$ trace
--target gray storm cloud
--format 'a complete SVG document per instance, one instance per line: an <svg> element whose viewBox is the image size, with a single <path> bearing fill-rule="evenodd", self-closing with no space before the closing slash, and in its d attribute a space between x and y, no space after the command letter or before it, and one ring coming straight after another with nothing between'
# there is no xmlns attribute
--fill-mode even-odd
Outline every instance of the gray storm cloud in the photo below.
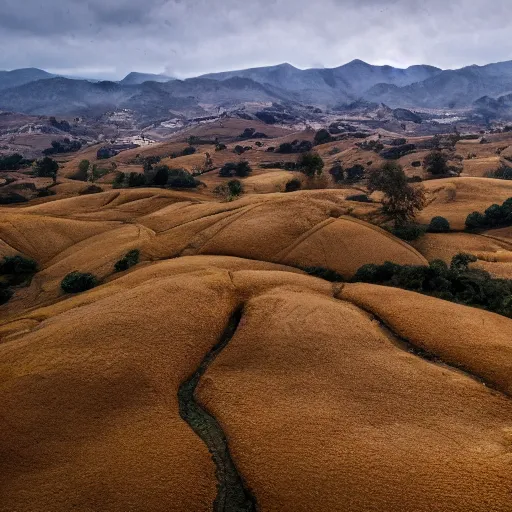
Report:
<svg viewBox="0 0 512 512"><path fill-rule="evenodd" d="M511 59L512 53L511 24L509 20L510 0L338 0L254 0L250 2L197 0L0 0L0 70L34 66L61 73L118 79L130 71L165 72L182 78L209 72L290 62L298 67L334 67L356 58L375 64L403 66L422 63L451 68Z"/></svg>

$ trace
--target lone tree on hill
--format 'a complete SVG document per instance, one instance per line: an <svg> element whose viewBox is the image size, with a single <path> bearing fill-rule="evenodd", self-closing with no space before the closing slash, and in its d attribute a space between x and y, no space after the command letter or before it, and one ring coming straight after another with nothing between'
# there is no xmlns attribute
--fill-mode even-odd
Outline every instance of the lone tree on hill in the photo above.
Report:
<svg viewBox="0 0 512 512"><path fill-rule="evenodd" d="M394 162L387 162L383 166L369 174L368 185L368 189L370 193L380 191L384 193L383 206L383 212L389 216L395 222L395 226L402 226L413 220L418 212L425 206L425 196L423 188L411 186L407 181L407 178L401 166Z"/></svg>
<svg viewBox="0 0 512 512"><path fill-rule="evenodd" d="M313 177L316 175L321 175L324 167L324 163L321 157L317 153L309 152L301 155L297 163L297 166L299 170L309 177Z"/></svg>
<svg viewBox="0 0 512 512"><path fill-rule="evenodd" d="M54 183L56 183L57 177L57 172L59 168L59 164L56 161L49 157L45 157L37 162L35 167L36 173L38 177L45 177L52 178Z"/></svg>
<svg viewBox="0 0 512 512"><path fill-rule="evenodd" d="M448 164L448 157L440 151L436 150L431 152L424 158L423 165L424 169L428 172L433 175L442 175L446 174L450 171Z"/></svg>

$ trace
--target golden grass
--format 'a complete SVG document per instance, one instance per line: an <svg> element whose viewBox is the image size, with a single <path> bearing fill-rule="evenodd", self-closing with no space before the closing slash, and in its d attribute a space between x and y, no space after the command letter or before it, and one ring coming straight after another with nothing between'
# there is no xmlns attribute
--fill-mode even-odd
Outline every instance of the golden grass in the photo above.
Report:
<svg viewBox="0 0 512 512"><path fill-rule="evenodd" d="M508 440L512 403L473 380L451 369L429 363L397 347L374 322L350 303L337 301L311 289L293 290L278 287L248 300L240 328L228 346L208 370L199 391L199 398L220 421L230 441L230 447L240 470L264 511L384 511L411 510L429 512L441 506L443 510L466 511L468 502L475 511L488 511L491 502L494 509L505 512L510 508L509 492L512 481L509 470L510 446ZM481 330L473 337L482 348L488 340L487 334ZM450 315L451 321L464 331L465 323ZM503 319L503 326L512 329L512 321Z"/></svg>

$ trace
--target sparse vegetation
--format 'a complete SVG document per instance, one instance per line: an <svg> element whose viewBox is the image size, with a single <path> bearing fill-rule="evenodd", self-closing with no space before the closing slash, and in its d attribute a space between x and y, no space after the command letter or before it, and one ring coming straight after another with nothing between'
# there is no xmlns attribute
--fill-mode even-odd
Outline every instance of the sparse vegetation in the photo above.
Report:
<svg viewBox="0 0 512 512"><path fill-rule="evenodd" d="M75 271L65 276L61 283L61 289L66 293L70 294L83 292L92 289L98 285L98 279L92 274Z"/></svg>
<svg viewBox="0 0 512 512"><path fill-rule="evenodd" d="M227 183L220 185L215 188L214 193L228 201L231 201L236 198L243 194L244 192L243 184L238 180L232 180Z"/></svg>
<svg viewBox="0 0 512 512"><path fill-rule="evenodd" d="M116 262L114 268L116 272L122 272L127 270L139 263L140 256L140 252L137 248L128 252L123 258Z"/></svg>
<svg viewBox="0 0 512 512"><path fill-rule="evenodd" d="M391 230L392 234L398 238L407 242L411 242L418 239L425 234L426 229L416 224L411 223L411 224L400 225L394 226Z"/></svg>

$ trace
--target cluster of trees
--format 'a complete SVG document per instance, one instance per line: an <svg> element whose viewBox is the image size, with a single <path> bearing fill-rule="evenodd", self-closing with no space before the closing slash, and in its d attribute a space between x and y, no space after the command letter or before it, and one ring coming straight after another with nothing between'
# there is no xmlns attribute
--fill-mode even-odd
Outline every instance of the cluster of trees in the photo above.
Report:
<svg viewBox="0 0 512 512"><path fill-rule="evenodd" d="M66 153L75 152L79 151L82 147L82 143L79 141L72 141L68 138L65 138L62 142L58 141L51 141L51 147L43 151L43 154L47 156L54 154Z"/></svg>
<svg viewBox="0 0 512 512"><path fill-rule="evenodd" d="M29 283L32 277L38 270L37 262L29 258L26 258L20 255L13 256L5 256L0 264L0 305L7 303L15 293L12 287L22 285Z"/></svg>
<svg viewBox="0 0 512 512"><path fill-rule="evenodd" d="M252 173L252 169L247 161L240 161L238 162L228 162L220 169L219 173L219 177L226 178L231 178L235 176L241 178L247 177Z"/></svg>
<svg viewBox="0 0 512 512"><path fill-rule="evenodd" d="M483 214L476 211L468 215L465 224L467 229L471 230L478 229L488 229L512 226L512 198L509 198L500 205L498 204L494 204L487 209Z"/></svg>
<svg viewBox="0 0 512 512"><path fill-rule="evenodd" d="M14 171L29 167L33 164L33 160L26 159L21 155L16 153L11 155L5 156L0 156L0 171L10 171L10 170Z"/></svg>
<svg viewBox="0 0 512 512"><path fill-rule="evenodd" d="M491 178L507 180L512 180L512 168L504 164L502 164L498 170L492 171L487 174L487 177Z"/></svg>
<svg viewBox="0 0 512 512"><path fill-rule="evenodd" d="M275 149L275 153L285 154L289 154L310 152L314 146L311 142L304 140L294 140L292 143L286 142L279 145L277 149Z"/></svg>
<svg viewBox="0 0 512 512"><path fill-rule="evenodd" d="M469 264L478 260L474 255L460 253L453 258L450 266L440 260L433 261L427 266L404 266L389 262L382 265L369 264L361 267L353 278L353 282L362 282L390 286L422 293L450 301L484 309L512 318L512 280L496 279L483 270L469 268Z"/></svg>
<svg viewBox="0 0 512 512"><path fill-rule="evenodd" d="M154 169L155 175L150 179L144 174L134 172L128 173L119 172L114 181L114 188L123 188L150 187L189 188L196 188L201 184L190 173L183 169L172 169L165 165L161 165Z"/></svg>
<svg viewBox="0 0 512 512"><path fill-rule="evenodd" d="M365 167L360 164L356 164L346 169L340 164L342 163L337 163L331 168L329 172L333 178L336 183L339 183L345 181L353 183L360 181L364 179L366 174Z"/></svg>
<svg viewBox="0 0 512 512"><path fill-rule="evenodd" d="M260 138L268 138L268 137L265 133L259 132L255 132L257 131L253 128L246 128L238 137L239 140L244 140Z"/></svg>

